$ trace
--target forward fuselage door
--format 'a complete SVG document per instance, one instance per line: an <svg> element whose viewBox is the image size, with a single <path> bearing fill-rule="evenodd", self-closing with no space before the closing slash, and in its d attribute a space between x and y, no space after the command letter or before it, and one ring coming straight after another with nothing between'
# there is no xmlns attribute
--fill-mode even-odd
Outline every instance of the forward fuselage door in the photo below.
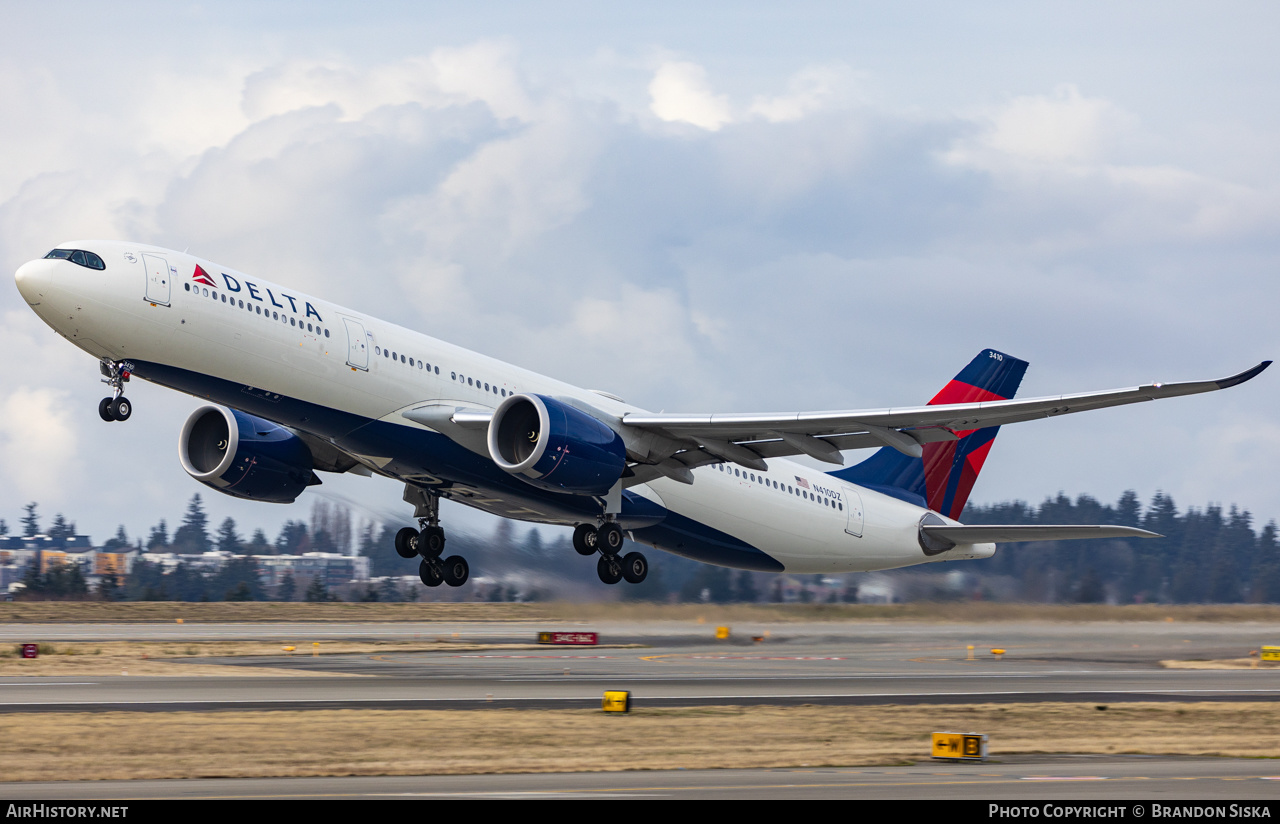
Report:
<svg viewBox="0 0 1280 824"><path fill-rule="evenodd" d="M362 324L355 320L348 318L343 318L348 338L348 365L358 369L367 370L369 362L369 349L366 332Z"/></svg>
<svg viewBox="0 0 1280 824"><path fill-rule="evenodd" d="M145 299L153 304L170 306L171 273L166 259L149 254L144 253L142 257L146 275Z"/></svg>
<svg viewBox="0 0 1280 824"><path fill-rule="evenodd" d="M842 489L846 498L847 523L845 529L848 534L858 537L862 537L865 520L864 510L862 500L856 487L843 485Z"/></svg>

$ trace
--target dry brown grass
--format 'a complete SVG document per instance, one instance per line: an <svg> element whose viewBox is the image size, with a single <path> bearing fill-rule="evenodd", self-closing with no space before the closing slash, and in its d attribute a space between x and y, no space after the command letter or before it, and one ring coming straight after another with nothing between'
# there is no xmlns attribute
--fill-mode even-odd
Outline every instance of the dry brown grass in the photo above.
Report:
<svg viewBox="0 0 1280 824"><path fill-rule="evenodd" d="M1199 660L1163 660L1159 662L1162 667L1172 669L1222 670L1231 669L1275 669L1280 668L1280 662L1260 661L1254 658L1238 658L1236 659Z"/></svg>
<svg viewBox="0 0 1280 824"><path fill-rule="evenodd" d="M1280 758L1280 740L1258 732L1280 724L1280 706L1263 703L1140 703L1112 705L1102 712L1093 705L1046 703L960 706L800 707L729 707L638 710L624 717L588 710L379 711L375 710L188 713L103 713L19 714L0 716L0 775L6 781L211 777L501 773L690 768L764 768L899 764L928 759L930 732L944 730L988 733L992 758L1015 753L1131 753Z"/></svg>
<svg viewBox="0 0 1280 824"><path fill-rule="evenodd" d="M1280 622L1280 605L1126 605L1011 604L984 602L920 603L886 605L833 604L738 604L716 605L629 602L516 604L512 603L286 603L264 602L233 603L135 602L0 602L0 621L12 623L87 623L174 622L179 619L189 623L334 622L502 622L677 621L786 623L791 622L915 621L946 622L1096 622L1100 621L1253 622Z"/></svg>
<svg viewBox="0 0 1280 824"><path fill-rule="evenodd" d="M295 641L156 642L86 642L43 644L41 655L35 659L23 659L14 654L17 647L8 647L0 657L0 677L25 676L105 676L126 673L130 675L275 676L344 675L282 668L249 667L196 663L185 659L209 657L253 657L287 655L302 657L317 654L376 654L428 651L468 652L501 649L532 649L536 645L459 643L446 640L406 641L371 641L319 640L308 638ZM285 651L286 645L295 647L292 653Z"/></svg>

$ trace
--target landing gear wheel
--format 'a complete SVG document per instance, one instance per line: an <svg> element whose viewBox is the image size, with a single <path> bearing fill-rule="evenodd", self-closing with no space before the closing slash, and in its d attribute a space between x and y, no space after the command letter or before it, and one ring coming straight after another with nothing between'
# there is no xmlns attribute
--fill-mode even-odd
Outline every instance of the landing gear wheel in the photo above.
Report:
<svg viewBox="0 0 1280 824"><path fill-rule="evenodd" d="M602 555L599 560L597 566L597 572L600 579L603 583L611 585L616 584L622 579L623 575L622 565L616 555Z"/></svg>
<svg viewBox="0 0 1280 824"><path fill-rule="evenodd" d="M443 577L446 584L455 587L463 585L469 579L469 567L465 559L461 556L451 556L443 561Z"/></svg>
<svg viewBox="0 0 1280 824"><path fill-rule="evenodd" d="M425 558L437 558L441 555L445 545L445 536L443 528L438 526L427 526L420 533L417 548L418 553Z"/></svg>
<svg viewBox="0 0 1280 824"><path fill-rule="evenodd" d="M647 576L648 570L647 560L643 554L638 552L632 552L623 557L621 564L622 575L628 583L638 584L644 581Z"/></svg>
<svg viewBox="0 0 1280 824"><path fill-rule="evenodd" d="M109 402L108 409L116 421L125 421L131 416L131 403L125 397L119 397Z"/></svg>
<svg viewBox="0 0 1280 824"><path fill-rule="evenodd" d="M107 422L112 422L116 420L111 411L110 406L112 402L112 398L104 398L100 401L99 408L99 412L101 419Z"/></svg>
<svg viewBox="0 0 1280 824"><path fill-rule="evenodd" d="M597 545L602 553L616 555L618 550L622 547L624 536L621 528L615 522L607 522L597 529Z"/></svg>
<svg viewBox="0 0 1280 824"><path fill-rule="evenodd" d="M395 536L395 548L398 555L403 558L408 559L418 556L419 536L419 532L411 527L406 527L399 530Z"/></svg>
<svg viewBox="0 0 1280 824"><path fill-rule="evenodd" d="M573 533L573 546L577 553L584 556L595 554L597 550L597 530L593 525L584 523L577 526Z"/></svg>
<svg viewBox="0 0 1280 824"><path fill-rule="evenodd" d="M429 587L438 587L444 580L444 573L438 562L425 558L420 562L419 575L422 583Z"/></svg>

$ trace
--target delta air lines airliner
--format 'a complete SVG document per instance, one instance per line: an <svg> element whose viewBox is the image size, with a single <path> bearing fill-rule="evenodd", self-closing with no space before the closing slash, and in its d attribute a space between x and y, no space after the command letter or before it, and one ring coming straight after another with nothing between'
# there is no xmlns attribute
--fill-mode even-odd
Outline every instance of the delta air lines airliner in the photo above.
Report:
<svg viewBox="0 0 1280 824"><path fill-rule="evenodd" d="M55 331L95 358L112 393L99 403L103 421L126 421L132 412L125 385L135 376L209 401L182 425L178 452L182 468L197 481L228 495L264 502L291 503L324 472L378 474L401 482L419 528L403 528L396 536L396 552L419 560L420 578L428 586L465 584L470 566L460 555L446 556L438 504L442 497L513 519L574 527L573 546L583 556L597 556L598 577L607 584L644 581L649 561L640 551L619 555L626 534L636 542L703 562L749 570L804 573L864 571L991 556L998 542L1158 536L1126 526L965 526L958 520L1001 425L1232 387L1259 375L1270 360L1230 378L1014 400L1028 363L991 348L978 353L928 404L914 406L825 412L653 414L608 393L576 387L189 254L119 240L66 243L17 269L17 287L28 304ZM876 449L861 463L844 467L846 451ZM824 472L789 458L802 455L840 468Z"/></svg>

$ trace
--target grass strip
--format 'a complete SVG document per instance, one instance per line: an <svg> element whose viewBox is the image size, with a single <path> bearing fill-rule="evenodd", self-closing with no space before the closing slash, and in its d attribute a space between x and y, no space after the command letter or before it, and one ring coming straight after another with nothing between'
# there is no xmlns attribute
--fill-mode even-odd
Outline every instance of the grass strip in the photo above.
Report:
<svg viewBox="0 0 1280 824"><path fill-rule="evenodd" d="M1019 753L1169 754L1280 758L1280 739L1267 733L1280 722L1280 707L1266 703L1209 703L1131 703L1103 706L1077 703L985 704L954 706L639 708L626 716L590 710L372 710L175 713L55 713L0 716L0 775L6 781L243 777L513 773L663 769L824 767L907 764L928 759L931 731L986 732L992 758Z"/></svg>

